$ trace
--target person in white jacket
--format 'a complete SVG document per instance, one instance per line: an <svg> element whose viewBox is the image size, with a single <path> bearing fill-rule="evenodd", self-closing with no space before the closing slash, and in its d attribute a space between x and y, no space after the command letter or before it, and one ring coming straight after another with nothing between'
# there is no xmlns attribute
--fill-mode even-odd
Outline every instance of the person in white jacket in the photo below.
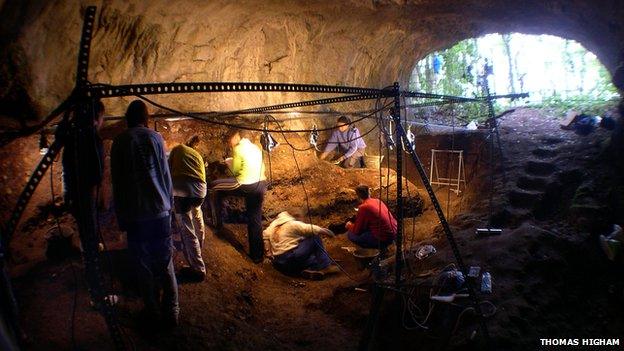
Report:
<svg viewBox="0 0 624 351"><path fill-rule="evenodd" d="M333 232L328 229L296 220L292 215L285 211L279 214L263 232L263 238L267 252L267 256L272 259L272 263L277 270L290 275L301 275L307 278L317 280L323 279L326 274L335 273L339 270L332 262L323 245L320 235L334 236Z"/></svg>

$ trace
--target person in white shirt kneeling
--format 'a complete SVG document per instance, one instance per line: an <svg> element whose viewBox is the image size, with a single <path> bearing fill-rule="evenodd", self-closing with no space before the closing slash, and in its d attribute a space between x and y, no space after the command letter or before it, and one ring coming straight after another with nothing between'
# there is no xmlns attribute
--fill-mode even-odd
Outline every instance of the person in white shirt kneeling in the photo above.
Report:
<svg viewBox="0 0 624 351"><path fill-rule="evenodd" d="M338 267L333 264L323 245L320 235L334 236L333 232L328 229L299 221L288 212L284 211L279 214L263 232L263 237L268 256L277 270L289 275L301 275L306 278L314 280L322 280L326 275L339 272ZM298 211L291 210L296 216Z"/></svg>

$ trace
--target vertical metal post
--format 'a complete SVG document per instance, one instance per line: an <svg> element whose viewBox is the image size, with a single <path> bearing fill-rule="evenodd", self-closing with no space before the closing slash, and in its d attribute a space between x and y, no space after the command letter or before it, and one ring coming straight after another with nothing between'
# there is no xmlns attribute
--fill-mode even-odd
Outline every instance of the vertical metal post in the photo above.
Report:
<svg viewBox="0 0 624 351"><path fill-rule="evenodd" d="M397 189L396 198L397 203L396 207L397 221L396 250L395 277L395 282L397 286L401 283L401 273L403 262L403 201L402 197L403 149L402 135L400 96L399 83L395 82L393 86L394 96L394 114L392 117L394 120L396 125L395 129L396 151L396 174L397 180L396 185Z"/></svg>
<svg viewBox="0 0 624 351"><path fill-rule="evenodd" d="M462 165L463 155L463 150L460 150L459 153L458 162L458 166L457 185L457 194L458 196L460 192L461 176Z"/></svg>
<svg viewBox="0 0 624 351"><path fill-rule="evenodd" d="M493 117L493 112L490 113L489 130L489 174L489 179L490 187L489 192L488 209L489 215L491 220L493 213L493 204L494 182L494 130L492 124L494 122ZM488 106L491 106L491 101L488 100Z"/></svg>
<svg viewBox="0 0 624 351"><path fill-rule="evenodd" d="M426 172L411 142L407 141L407 151L420 176L441 224L456 261L459 269L466 277L468 273L467 268L462 259L459 249L449 225L445 217L441 206L426 174ZM485 323L476 291L471 281L467 279L467 286L468 292L473 302L473 305L477 313L480 317L479 321L481 330L486 341L486 343L489 343L489 333ZM402 137L405 137L406 133L401 124L397 124L397 129Z"/></svg>
<svg viewBox="0 0 624 351"><path fill-rule="evenodd" d="M99 242L97 228L96 196L98 188L92 184L89 172L85 172L84 162L91 157L99 157L88 151L93 149L93 137L96 132L92 124L93 116L89 115L89 111L93 111L93 106L89 106L94 101L83 101L77 105L75 113L76 125L72 132L72 139L74 154L63 156L74 158L76 184L73 184L75 201L73 213L78 224L79 236L82 245L86 279L90 295L103 316L107 325L116 349L121 351L126 349L122 330L116 314L116 309L111 301L106 298L109 293L105 283L105 275L102 268L101 256L99 250Z"/></svg>
<svg viewBox="0 0 624 351"><path fill-rule="evenodd" d="M126 346L123 337L123 332L116 315L116 310L111 301L105 299L108 293L105 284L105 278L100 259L98 235L96 225L96 196L97 188L93 186L83 170L82 163L90 157L95 157L87 151L93 148L93 137L96 132L93 128L93 104L96 102L85 98L88 85L88 73L90 50L96 11L96 6L88 6L85 12L78 58L76 82L74 97L80 99L75 107L74 126L72 137L74 155L65 155L74 157L76 184L72 184L76 191L75 208L74 215L77 221L83 252L86 278L91 297L102 313L114 343L116 350L125 350Z"/></svg>
<svg viewBox="0 0 624 351"><path fill-rule="evenodd" d="M397 161L396 171L397 177L397 232L396 243L397 247L395 268L396 284L399 285L401 281L402 255L402 230L403 226L402 209L402 183L401 179L402 173L402 157L403 145L400 138L401 135L399 130L400 122L400 96L399 85L396 81L393 86L394 102L394 112L391 117L390 124L393 120L398 127L395 127L396 137L395 141ZM374 337L377 322L385 294L385 289L374 281L372 288L373 298L371 305L369 316L363 333L358 344L358 351L369 351L371 343Z"/></svg>
<svg viewBox="0 0 624 351"><path fill-rule="evenodd" d="M433 178L434 161L435 157L435 153L434 149L431 149L431 153L430 168L430 174L429 181L431 182Z"/></svg>
<svg viewBox="0 0 624 351"><path fill-rule="evenodd" d="M490 220L493 214L493 204L494 182L494 173L495 169L494 162L494 139L496 131L496 123L493 101L490 94L488 74L487 73L487 69L484 69L485 72L482 79L483 92L486 98L486 103L488 110L489 145L489 175L490 189L488 204L488 209ZM501 163L502 161L502 150L501 152ZM502 176L506 179L506 175ZM504 173L504 167L502 167Z"/></svg>
<svg viewBox="0 0 624 351"><path fill-rule="evenodd" d="M360 339L358 347L358 351L369 351L371 342L373 340L376 328L377 321L385 293L385 289L378 284L374 283L372 289L373 300L372 301L369 315L365 329Z"/></svg>
<svg viewBox="0 0 624 351"><path fill-rule="evenodd" d="M494 137L496 137L496 141L498 148L499 160L504 183L508 182L507 181L506 172L503 163L503 154L502 145L500 140L500 136L498 128L498 122L496 118L493 102L494 98L491 94L489 86L489 82L488 75L484 73L483 82L483 86L484 94L487 100L486 101L488 112L489 123L491 143L490 144L490 158L492 170L493 175L493 166L494 142Z"/></svg>
<svg viewBox="0 0 624 351"><path fill-rule="evenodd" d="M78 56L78 60L76 82L76 89L86 87L88 83L88 73L90 50L96 11L96 6L88 6L85 12L79 51Z"/></svg>

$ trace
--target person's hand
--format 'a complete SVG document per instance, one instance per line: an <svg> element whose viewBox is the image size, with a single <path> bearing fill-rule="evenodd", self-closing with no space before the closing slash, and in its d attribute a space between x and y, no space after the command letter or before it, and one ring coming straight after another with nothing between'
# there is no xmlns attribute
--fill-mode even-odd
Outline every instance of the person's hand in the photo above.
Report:
<svg viewBox="0 0 624 351"><path fill-rule="evenodd" d="M353 225L354 224L350 221L346 221L348 222L345 224L346 229L349 230L350 230Z"/></svg>
<svg viewBox="0 0 624 351"><path fill-rule="evenodd" d="M233 158L229 157L224 160L224 164L226 164L230 169L232 165Z"/></svg>

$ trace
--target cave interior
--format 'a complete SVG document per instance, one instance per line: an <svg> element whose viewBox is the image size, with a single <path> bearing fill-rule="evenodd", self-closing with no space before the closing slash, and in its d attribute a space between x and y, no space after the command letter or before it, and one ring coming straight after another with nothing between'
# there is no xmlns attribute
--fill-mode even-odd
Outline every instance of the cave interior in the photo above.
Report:
<svg viewBox="0 0 624 351"><path fill-rule="evenodd" d="M582 137L560 127L560 117L520 106L497 117L492 111L487 122L474 131L455 124L424 129L408 136L404 128L411 113L407 98L426 105L477 103L487 106L497 98L495 91L479 97L445 96L407 89L414 65L427 54L488 33L548 34L577 41L597 56L620 91L624 88L624 4L618 0L524 1L464 0L236 1L36 1L0 1L0 137L2 245L5 276L3 294L1 343L7 350L90 349L212 349L235 350L382 349L527 350L569 341L622 344L624 289L622 260L607 260L598 240L624 219L623 126L620 110L604 111L618 123L613 130L599 130ZM203 204L207 225L202 253L207 272L203 282L179 282L180 320L176 329L159 332L146 328L125 234L116 221L109 163L112 142L126 127L123 116L129 103L137 98L147 103L151 118L148 126L162 135L167 151L197 134L208 181L227 176L222 160L232 153L224 138L232 127L250 128L250 140L260 147L268 132L278 145L261 153L270 183L263 203L263 229L285 209L305 209L306 221L332 230L336 235L321 238L339 273L318 281L282 274L266 259L259 264L250 261L244 201L228 197L225 225L219 230L210 224L210 209ZM61 145L55 143L55 131L63 120L80 121L97 98L105 104L105 122L99 133L103 143L103 176L95 197L94 219L88 236L64 205ZM399 221L399 235L382 260L365 261L353 254L345 226L357 206L355 186L369 185L373 197L382 199ZM311 137L326 141L341 115L350 116L367 145L366 168L346 169L321 160ZM440 275L451 266L463 272L467 280L456 304L431 300L441 286ZM469 278L468 269L474 266L491 275L492 292L482 292L482 278ZM174 262L177 270L186 264L174 223ZM101 285L95 296L87 283L96 265ZM432 150L462 151L461 165L456 153L437 153L435 174ZM458 186L429 183L434 179L455 178ZM436 252L422 259L418 252L432 246Z"/></svg>

